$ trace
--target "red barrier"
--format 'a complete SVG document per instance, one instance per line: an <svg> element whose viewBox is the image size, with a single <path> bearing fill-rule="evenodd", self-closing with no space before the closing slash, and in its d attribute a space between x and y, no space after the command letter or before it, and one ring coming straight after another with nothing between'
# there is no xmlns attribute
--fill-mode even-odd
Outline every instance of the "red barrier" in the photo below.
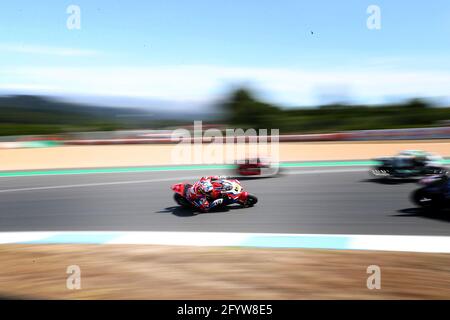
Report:
<svg viewBox="0 0 450 320"><path fill-rule="evenodd" d="M161 135L155 135L151 137L114 138L106 139L91 139L87 140L79 139L75 140L71 139L60 141L66 145L113 145L136 144L174 144L182 142L194 143L200 141L203 143L209 143L213 141L222 143L229 142L260 142L265 140L269 142L277 141L282 142L304 142L327 141L357 141L380 140L435 139L450 139L450 127L439 127L437 128L423 128L401 129L377 130L364 130L334 133L314 134L283 135L277 136L245 136L226 138L228 137L201 137L199 141L198 138L184 138L172 139L167 137L167 133L165 133L166 137L161 137ZM28 137L22 137L19 141L30 141L41 140L36 138L32 139ZM49 136L46 140L58 141L61 138L54 136L49 139Z"/></svg>

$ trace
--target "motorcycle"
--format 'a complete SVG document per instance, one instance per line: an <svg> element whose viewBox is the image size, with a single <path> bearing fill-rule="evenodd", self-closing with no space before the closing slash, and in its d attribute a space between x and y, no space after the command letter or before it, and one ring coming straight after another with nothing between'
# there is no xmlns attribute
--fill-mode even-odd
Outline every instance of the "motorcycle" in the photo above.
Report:
<svg viewBox="0 0 450 320"><path fill-rule="evenodd" d="M240 183L237 179L229 179L225 180L221 180L221 182L214 182L215 187L220 188L220 199L222 199L221 203L214 208L222 207L233 204L238 204L244 207L252 207L258 202L258 198L244 190ZM182 207L189 209L196 210L198 209L192 202L188 200L186 193L187 193L192 184L186 183L178 183L171 186L171 190L174 191L174 199L176 203ZM212 202L218 199L210 199L206 198L205 201Z"/></svg>
<svg viewBox="0 0 450 320"><path fill-rule="evenodd" d="M414 161L414 158L406 156L398 156L390 158L382 158L374 159L379 163L369 171L370 173L377 178L388 179L416 179L429 176L446 174L447 170L443 167L427 162L421 163L420 165Z"/></svg>
<svg viewBox="0 0 450 320"><path fill-rule="evenodd" d="M450 208L450 178L446 175L440 175L422 179L419 183L424 186L412 192L411 198L412 202L421 207L427 209L441 209Z"/></svg>

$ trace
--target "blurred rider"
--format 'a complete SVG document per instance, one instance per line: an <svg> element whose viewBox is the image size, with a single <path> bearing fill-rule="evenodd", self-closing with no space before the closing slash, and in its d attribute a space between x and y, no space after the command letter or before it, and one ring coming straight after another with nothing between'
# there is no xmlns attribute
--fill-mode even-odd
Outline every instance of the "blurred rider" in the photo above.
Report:
<svg viewBox="0 0 450 320"><path fill-rule="evenodd" d="M197 207L200 211L205 212L220 204L222 204L223 200L221 196L222 194L221 190L222 186L221 181L225 178L220 176L211 176L207 177L203 177L197 182L192 185L188 190L186 194L186 198Z"/></svg>

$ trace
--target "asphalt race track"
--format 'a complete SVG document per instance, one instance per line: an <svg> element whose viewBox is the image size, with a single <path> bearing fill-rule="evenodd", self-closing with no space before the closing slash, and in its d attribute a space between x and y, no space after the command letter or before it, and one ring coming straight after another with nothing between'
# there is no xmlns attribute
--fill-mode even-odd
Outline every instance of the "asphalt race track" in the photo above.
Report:
<svg viewBox="0 0 450 320"><path fill-rule="evenodd" d="M176 206L172 198L171 184L183 181L192 181L203 175L225 173L218 171L210 172L199 170L183 171L42 176L16 177L0 177L0 231L187 231L333 234L450 235L450 215L440 214L427 215L415 208L409 199L409 193L418 186L413 183L384 184L372 181L365 167L331 167L327 168L291 168L280 177L242 180L244 188L259 197L259 203L253 208L231 208L218 212L196 215Z"/></svg>

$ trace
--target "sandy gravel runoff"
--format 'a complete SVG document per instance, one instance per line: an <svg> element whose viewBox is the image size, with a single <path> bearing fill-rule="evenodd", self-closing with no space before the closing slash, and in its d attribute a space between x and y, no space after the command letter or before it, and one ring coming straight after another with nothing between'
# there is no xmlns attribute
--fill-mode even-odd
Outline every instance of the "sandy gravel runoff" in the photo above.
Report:
<svg viewBox="0 0 450 320"><path fill-rule="evenodd" d="M134 245L0 245L0 296L21 298L68 299L401 299L450 299L450 254L431 254L387 252L284 249L216 248ZM66 272L69 265L78 265L81 270L81 290L68 290L66 284L68 276ZM381 289L367 289L367 267L371 265L378 265L381 270Z"/></svg>
<svg viewBox="0 0 450 320"><path fill-rule="evenodd" d="M181 159L173 156L174 145L105 145L103 146L67 146L48 148L24 149L0 149L0 171L15 170L83 168L140 166L180 164L197 164L201 163L192 156L190 159ZM279 160L284 161L347 160L362 160L387 155L391 155L406 149L419 149L437 153L443 156L450 157L450 140L434 140L432 141L350 142L328 142L284 143L279 144Z"/></svg>

